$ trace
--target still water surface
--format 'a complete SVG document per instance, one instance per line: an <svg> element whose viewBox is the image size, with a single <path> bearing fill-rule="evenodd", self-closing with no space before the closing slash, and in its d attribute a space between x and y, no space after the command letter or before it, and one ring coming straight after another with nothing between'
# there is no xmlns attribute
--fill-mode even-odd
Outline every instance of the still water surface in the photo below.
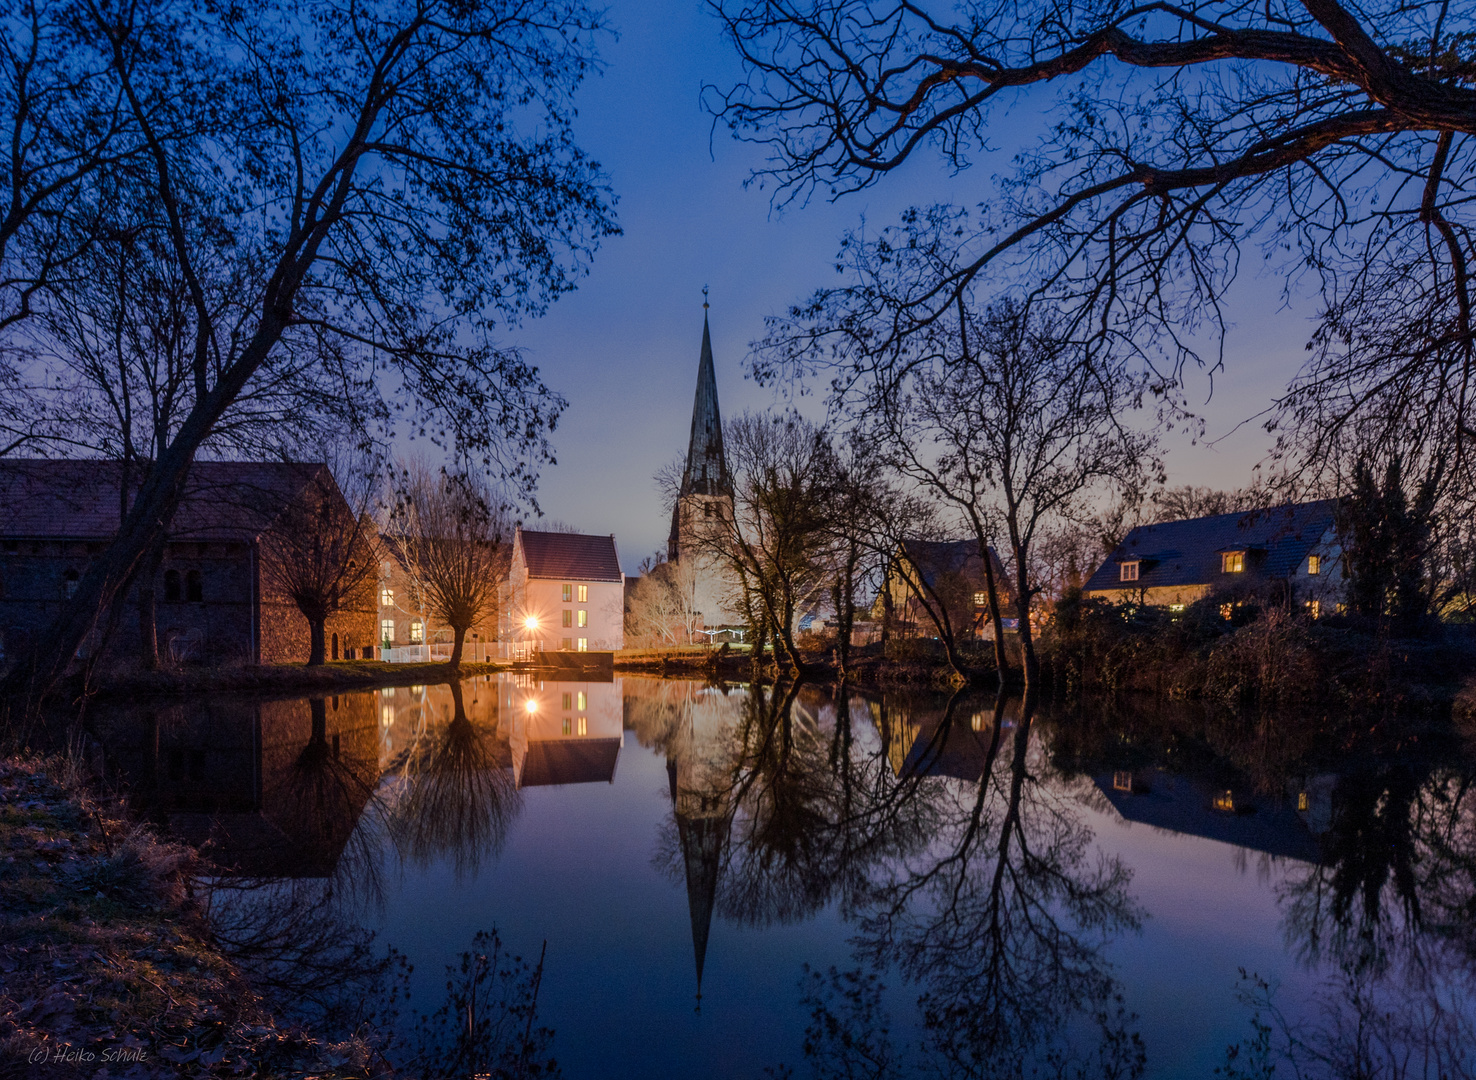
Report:
<svg viewBox="0 0 1476 1080"><path fill-rule="evenodd" d="M412 1001L428 1012L444 989L446 969L484 928L535 961L546 945L536 1018L554 1030L552 1050L567 1077L762 1077L768 1067L869 1074L1211 1076L1235 1043L1250 1055L1258 1017L1274 1050L1296 1038L1302 1065L1400 1040L1450 1076L1473 1070L1472 975L1476 965L1476 823L1467 786L1476 773L1458 750L1353 760L1286 733L1298 723L1178 713L1030 709L983 694L837 697L822 687L746 687L628 678L586 683L503 675L448 686L402 687L315 700L198 702L111 714L99 724L109 770L134 804L269 897L299 887L342 925L369 928L413 962Z"/></svg>

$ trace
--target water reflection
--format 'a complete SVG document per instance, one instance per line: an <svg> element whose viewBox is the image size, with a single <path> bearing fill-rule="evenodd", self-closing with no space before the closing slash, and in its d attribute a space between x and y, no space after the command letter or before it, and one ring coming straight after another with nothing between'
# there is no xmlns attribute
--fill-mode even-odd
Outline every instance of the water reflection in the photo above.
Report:
<svg viewBox="0 0 1476 1080"><path fill-rule="evenodd" d="M636 678L567 682L510 675L309 700L266 702L213 701L116 712L98 720L111 769L138 809L203 848L224 871L216 885L228 939L286 997L306 1002L338 964L364 987L378 978L360 914L393 887L392 878L448 868L457 883L490 873L547 787L578 786L628 800L659 796L616 787L623 755L652 753L665 767L662 825L639 842L685 902L685 924L662 931L691 946L690 993L700 1005L720 922L754 930L810 924L832 912L843 922L851 965L806 976L794 1006L813 1019L805 1044L817 1075L1139 1075L1153 1067L1141 1023L1127 1004L1153 994L1121 974L1153 905L1135 886L1132 859L1103 847L1099 823L1111 821L1228 854L1278 898L1287 954L1322 990L1291 1004L1251 978L1242 989L1264 1027L1226 1067L1289 1062L1311 1074L1338 1075L1327 1063L1420 1051L1454 1077L1468 1067L1476 944L1476 824L1469 793L1476 769L1454 748L1330 750L1297 718L1239 718L1186 708L1048 707L974 692L871 695L793 682L743 687ZM904 985L914 1015L888 1020L886 984ZM541 852L551 869L569 855ZM919 1037L890 1037L894 1022Z"/></svg>

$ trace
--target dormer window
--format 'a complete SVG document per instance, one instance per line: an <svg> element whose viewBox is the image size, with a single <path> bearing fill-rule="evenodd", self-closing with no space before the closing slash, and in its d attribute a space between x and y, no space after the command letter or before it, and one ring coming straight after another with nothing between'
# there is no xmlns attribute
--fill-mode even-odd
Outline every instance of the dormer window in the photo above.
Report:
<svg viewBox="0 0 1476 1080"><path fill-rule="evenodd" d="M1245 551L1228 551L1222 553L1222 573L1240 573L1244 571L1245 565Z"/></svg>
<svg viewBox="0 0 1476 1080"><path fill-rule="evenodd" d="M1308 555L1308 560L1307 571L1308 575L1319 575L1321 559L1319 555Z"/></svg>
<svg viewBox="0 0 1476 1080"><path fill-rule="evenodd" d="M1133 582L1139 580L1140 560L1133 560L1131 561L1125 561L1120 564L1120 581L1125 582Z"/></svg>

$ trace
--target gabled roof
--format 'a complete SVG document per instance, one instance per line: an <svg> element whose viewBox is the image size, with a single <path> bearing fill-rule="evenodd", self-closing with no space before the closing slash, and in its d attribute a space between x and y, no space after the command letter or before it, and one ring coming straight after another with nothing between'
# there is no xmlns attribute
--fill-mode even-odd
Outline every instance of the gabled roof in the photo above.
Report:
<svg viewBox="0 0 1476 1080"><path fill-rule="evenodd" d="M944 573L961 574L982 585L984 581L983 563L978 554L977 542L972 540L938 541L906 539L900 545L903 554L918 570L929 587L937 586L937 575ZM989 550L996 586L1001 602L1005 602L1010 594L1003 565L991 546Z"/></svg>
<svg viewBox="0 0 1476 1080"><path fill-rule="evenodd" d="M557 532L541 532L519 528L515 543L521 547L530 578L590 581L623 582L614 535L591 535Z"/></svg>
<svg viewBox="0 0 1476 1080"><path fill-rule="evenodd" d="M111 539L119 528L123 467L118 461L62 459L0 459L0 535L23 538ZM320 463L197 461L191 468L184 495L168 531L170 539L205 540L246 540L263 533L326 467ZM130 480L130 502L139 485L135 465Z"/></svg>
<svg viewBox="0 0 1476 1080"><path fill-rule="evenodd" d="M1248 561L1247 571L1268 578L1285 578L1297 569L1307 554L1334 524L1337 500L1331 499L1136 527L1085 584L1084 591L1204 585L1225 579L1221 572L1221 554L1228 551L1245 551L1256 556ZM1139 579L1129 582L1120 581L1120 563L1139 561Z"/></svg>

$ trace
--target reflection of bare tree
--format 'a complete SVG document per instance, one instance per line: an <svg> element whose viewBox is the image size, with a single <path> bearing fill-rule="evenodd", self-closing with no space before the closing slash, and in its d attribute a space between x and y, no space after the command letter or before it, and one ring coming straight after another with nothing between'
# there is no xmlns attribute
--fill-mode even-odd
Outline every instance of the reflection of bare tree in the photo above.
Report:
<svg viewBox="0 0 1476 1080"><path fill-rule="evenodd" d="M390 833L403 856L421 865L445 853L452 857L458 879L477 872L483 858L499 852L521 807L521 796L515 786L494 727L468 719L461 682L450 683L455 714L441 726L424 728L415 735L400 767L400 784L390 819Z"/></svg>

